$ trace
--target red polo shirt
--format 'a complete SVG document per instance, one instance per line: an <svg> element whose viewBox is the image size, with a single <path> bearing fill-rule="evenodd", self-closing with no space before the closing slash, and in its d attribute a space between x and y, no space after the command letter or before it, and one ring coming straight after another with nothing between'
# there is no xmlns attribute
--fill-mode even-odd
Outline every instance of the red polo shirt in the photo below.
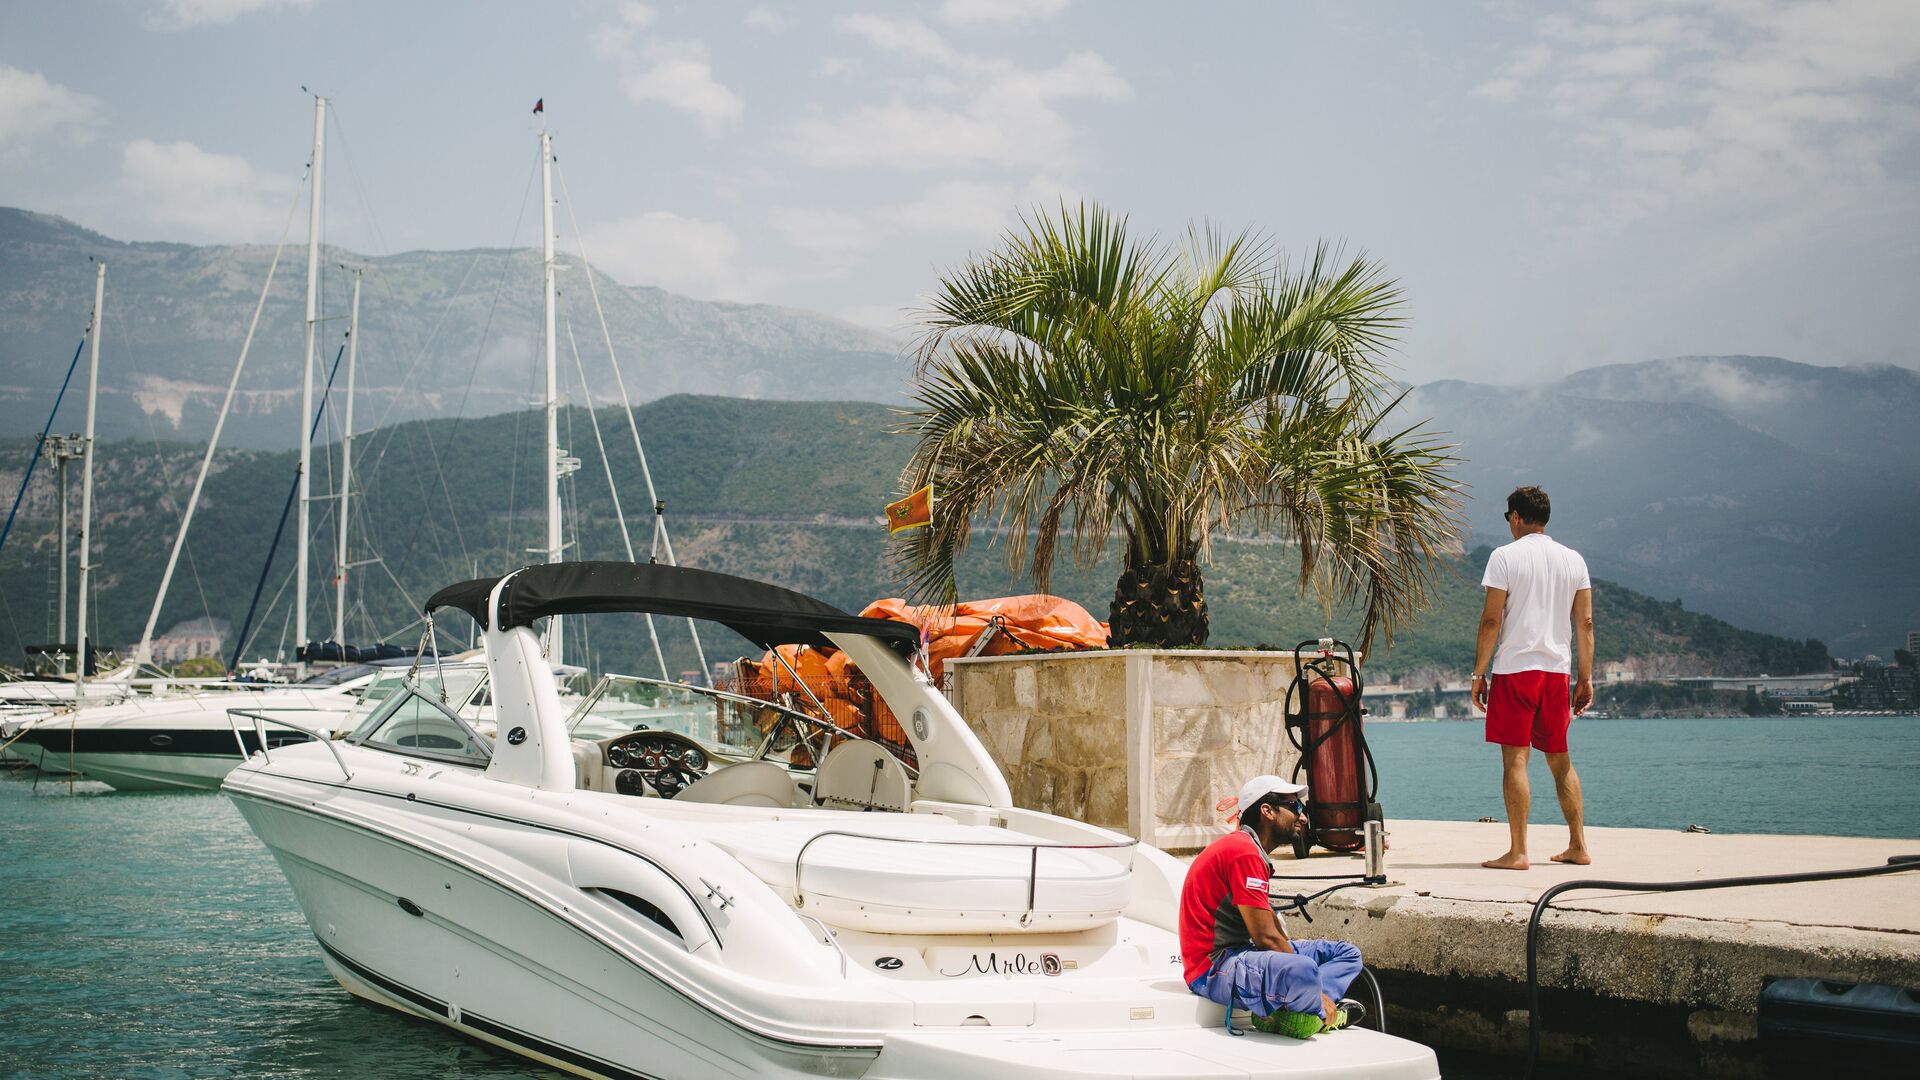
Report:
<svg viewBox="0 0 1920 1080"><path fill-rule="evenodd" d="M1181 895L1179 931L1185 979L1189 985L1209 972L1215 961L1229 948L1251 946L1252 938L1237 905L1269 906L1269 881L1273 868L1251 832L1243 827L1214 841L1190 864Z"/></svg>

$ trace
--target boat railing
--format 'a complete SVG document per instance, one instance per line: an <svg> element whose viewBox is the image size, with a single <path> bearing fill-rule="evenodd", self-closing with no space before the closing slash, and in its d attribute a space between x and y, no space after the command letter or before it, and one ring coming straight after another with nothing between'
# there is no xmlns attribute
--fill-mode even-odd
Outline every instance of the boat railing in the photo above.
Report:
<svg viewBox="0 0 1920 1080"><path fill-rule="evenodd" d="M884 835L843 830L826 830L809 837L801 846L794 859L795 909L804 907L805 897L802 881L803 863L807 850L819 840L833 836L897 843L908 843L938 846L983 848L994 847L1028 849L1030 854L1027 878L1026 908L1019 922L1024 927L1030 924L1036 905L1039 852L1043 849L1068 850L1112 850L1133 848L1139 844L1138 839L1099 843L1073 843L1039 840L999 841L964 840Z"/></svg>
<svg viewBox="0 0 1920 1080"><path fill-rule="evenodd" d="M330 710L311 707L283 706L279 707L233 708L225 711L241 757L246 761L250 756L240 729L239 719L250 719L258 742L258 753L271 765L265 726L273 724L304 734L326 746L346 780L352 780L352 774L336 745L331 732L308 727L274 716L264 715L269 712L315 712L337 714L339 710Z"/></svg>
<svg viewBox="0 0 1920 1080"><path fill-rule="evenodd" d="M851 957L837 937L823 921L808 913L796 910L795 914L800 918L812 924L822 934L822 943L834 948L839 955L840 965L840 974L843 979L846 977Z"/></svg>

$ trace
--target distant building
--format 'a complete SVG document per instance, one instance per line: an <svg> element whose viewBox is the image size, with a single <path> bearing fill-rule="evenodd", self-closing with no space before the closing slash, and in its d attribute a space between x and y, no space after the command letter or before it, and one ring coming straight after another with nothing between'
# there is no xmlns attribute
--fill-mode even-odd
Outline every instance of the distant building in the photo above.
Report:
<svg viewBox="0 0 1920 1080"><path fill-rule="evenodd" d="M1791 676L1764 675L1744 677L1688 677L1671 680L1679 685L1708 690L1752 690L1758 693L1776 696L1785 694L1830 692L1842 680L1834 672Z"/></svg>
<svg viewBox="0 0 1920 1080"><path fill-rule="evenodd" d="M223 658L223 644L230 627L228 620L213 618L198 618L177 624L152 642L154 661L161 664L176 664L189 659L205 657Z"/></svg>
<svg viewBox="0 0 1920 1080"><path fill-rule="evenodd" d="M1906 652L1920 662L1920 630L1913 630L1906 633Z"/></svg>

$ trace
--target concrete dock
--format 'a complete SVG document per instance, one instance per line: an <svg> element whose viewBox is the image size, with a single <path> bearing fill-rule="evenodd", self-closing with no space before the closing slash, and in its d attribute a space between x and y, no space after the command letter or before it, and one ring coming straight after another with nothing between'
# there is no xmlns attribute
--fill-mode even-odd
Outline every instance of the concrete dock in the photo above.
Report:
<svg viewBox="0 0 1920 1080"><path fill-rule="evenodd" d="M1764 1073L1756 1027L1757 997L1769 977L1812 977L1920 988L1920 871L1855 880L1677 893L1573 892L1557 899L1544 920L1539 953L1542 994L1542 1059L1612 1072L1665 1076L1757 1076ZM1533 866L1525 871L1489 871L1478 864L1506 850L1505 823L1390 821L1386 886L1341 890L1310 905L1311 923L1289 915L1288 932L1295 937L1335 937L1356 943L1383 986L1390 1029L1435 1046L1523 1057L1526 1046L1525 928L1532 904L1549 886L1576 879L1674 881L1884 865L1890 856L1920 853L1920 840L1717 834L1589 828L1592 866L1562 866L1547 859L1566 845L1564 826L1538 825L1528 834ZM1311 893L1331 883L1306 876L1361 872L1361 858L1318 850L1303 862L1278 853L1275 880L1274 896Z"/></svg>

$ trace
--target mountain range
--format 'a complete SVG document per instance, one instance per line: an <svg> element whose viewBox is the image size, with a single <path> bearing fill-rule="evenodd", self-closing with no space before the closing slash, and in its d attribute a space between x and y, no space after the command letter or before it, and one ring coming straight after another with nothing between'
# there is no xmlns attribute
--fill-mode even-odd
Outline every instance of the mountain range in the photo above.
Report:
<svg viewBox="0 0 1920 1080"><path fill-rule="evenodd" d="M108 436L201 440L209 433L275 253L262 245L213 246L117 241L54 216L0 207L0 432L37 430L86 325L93 298L94 258L109 265L99 430ZM363 268L358 380L380 407L355 421L363 426L429 416L480 416L523 408L540 392L541 266L538 251L490 249L369 256L323 246L321 324L316 336L316 382L321 385L346 333L352 266ZM651 287L627 287L596 271L594 280L627 388L636 402L679 393L794 399L903 400L911 369L894 339L815 313L767 305L699 301ZM289 245L280 258L222 442L233 446L281 448L296 440L305 287L302 245ZM562 260L558 306L561 385L573 388L575 343L597 404L619 400L589 286L574 260Z"/></svg>
<svg viewBox="0 0 1920 1080"><path fill-rule="evenodd" d="M862 403L790 402L675 396L644 405L635 412L682 563L775 581L853 610L897 590L878 508L891 492L910 444L890 431L898 415L886 406ZM412 644L420 600L443 584L524 564L545 533L543 493L535 467L545 430L539 413L527 411L466 421L411 421L357 439L353 560L378 559L354 572L347 635L357 641L391 635ZM290 538L263 579L261 569L293 473L293 451L232 450L210 480L160 626L207 614L241 625L257 582L265 582L248 657L285 651L291 644ZM199 461L194 446L125 440L102 446L98 483L96 640L123 643L139 636L179 511L165 496L184 492ZM1614 584L1597 585L1598 658L1633 661L1664 674L1820 670L1828 661L1824 646L1752 632ZM1353 637L1359 621L1352 611L1327 612L1299 587L1292 548L1232 539L1220 543L1206 577L1216 646L1287 645L1325 635ZM582 466L564 484L571 558L625 558L606 473L610 464L640 559L648 556L652 523L638 460L618 409L599 412L608 455L603 465L586 411L568 408L560 419ZM1414 677L1425 683L1470 664L1479 607L1478 579L1489 549L1483 547L1443 566L1432 610L1374 649L1376 678ZM14 655L16 642L50 636L53 486L37 482L14 537L0 556L0 657ZM616 670L652 669L641 628L632 618L604 617L569 648ZM1007 568L991 533L978 533L961 563L961 589L969 597L1031 591L1031 582ZM311 637L326 636L332 623L332 501L317 502ZM1108 558L1092 566L1059 565L1050 588L1104 617L1118 571ZM691 643L677 621L661 630L674 671L692 666ZM706 639L709 658L741 656L747 644L719 634ZM19 461L29 441L0 439L0 461ZM328 472L317 467L318 492L328 491Z"/></svg>
<svg viewBox="0 0 1920 1080"><path fill-rule="evenodd" d="M1524 387L1441 380L1410 387L1400 413L1448 434L1469 496L1467 547L1504 542L1503 497L1517 483L1539 483L1556 499L1551 532L1585 552L1597 576L1746 626L1796 639L1819 638L1840 655L1886 654L1920 623L1920 571L1912 555L1920 514L1920 375L1901 367L1833 368L1759 356L1694 356L1594 368ZM58 218L0 208L0 434L37 431L85 322L92 292L89 254L110 262L100 428L104 437L139 438L156 455L159 444L205 436L273 253L268 248L118 242ZM357 426L387 425L386 441L425 455L434 431L454 431L460 444L431 453L476 454L458 432L496 431L503 412L521 434L536 385L539 263L532 251L411 252L374 260L330 250L324 264L366 265ZM900 403L912 372L900 342L820 315L769 306L703 302L596 277L627 387L638 403L678 394ZM738 407L705 396L683 398L647 436L664 488L693 482L674 503L752 519L754 527L869 514L891 491L907 440L884 435L896 414L849 404L778 416L804 426L805 435L761 433ZM291 445L300 347L301 266L294 249L283 255L225 445L276 450ZM575 268L562 275L562 387L570 386L575 341L597 404L615 392L592 305ZM744 487L766 495L748 509L719 507L708 493ZM329 271L323 312L345 311L347 274ZM324 323L318 361L332 362L344 324ZM444 429L401 422L428 417L462 417ZM56 430L78 427L78 408L68 405ZM565 440L580 457L587 433Z"/></svg>

